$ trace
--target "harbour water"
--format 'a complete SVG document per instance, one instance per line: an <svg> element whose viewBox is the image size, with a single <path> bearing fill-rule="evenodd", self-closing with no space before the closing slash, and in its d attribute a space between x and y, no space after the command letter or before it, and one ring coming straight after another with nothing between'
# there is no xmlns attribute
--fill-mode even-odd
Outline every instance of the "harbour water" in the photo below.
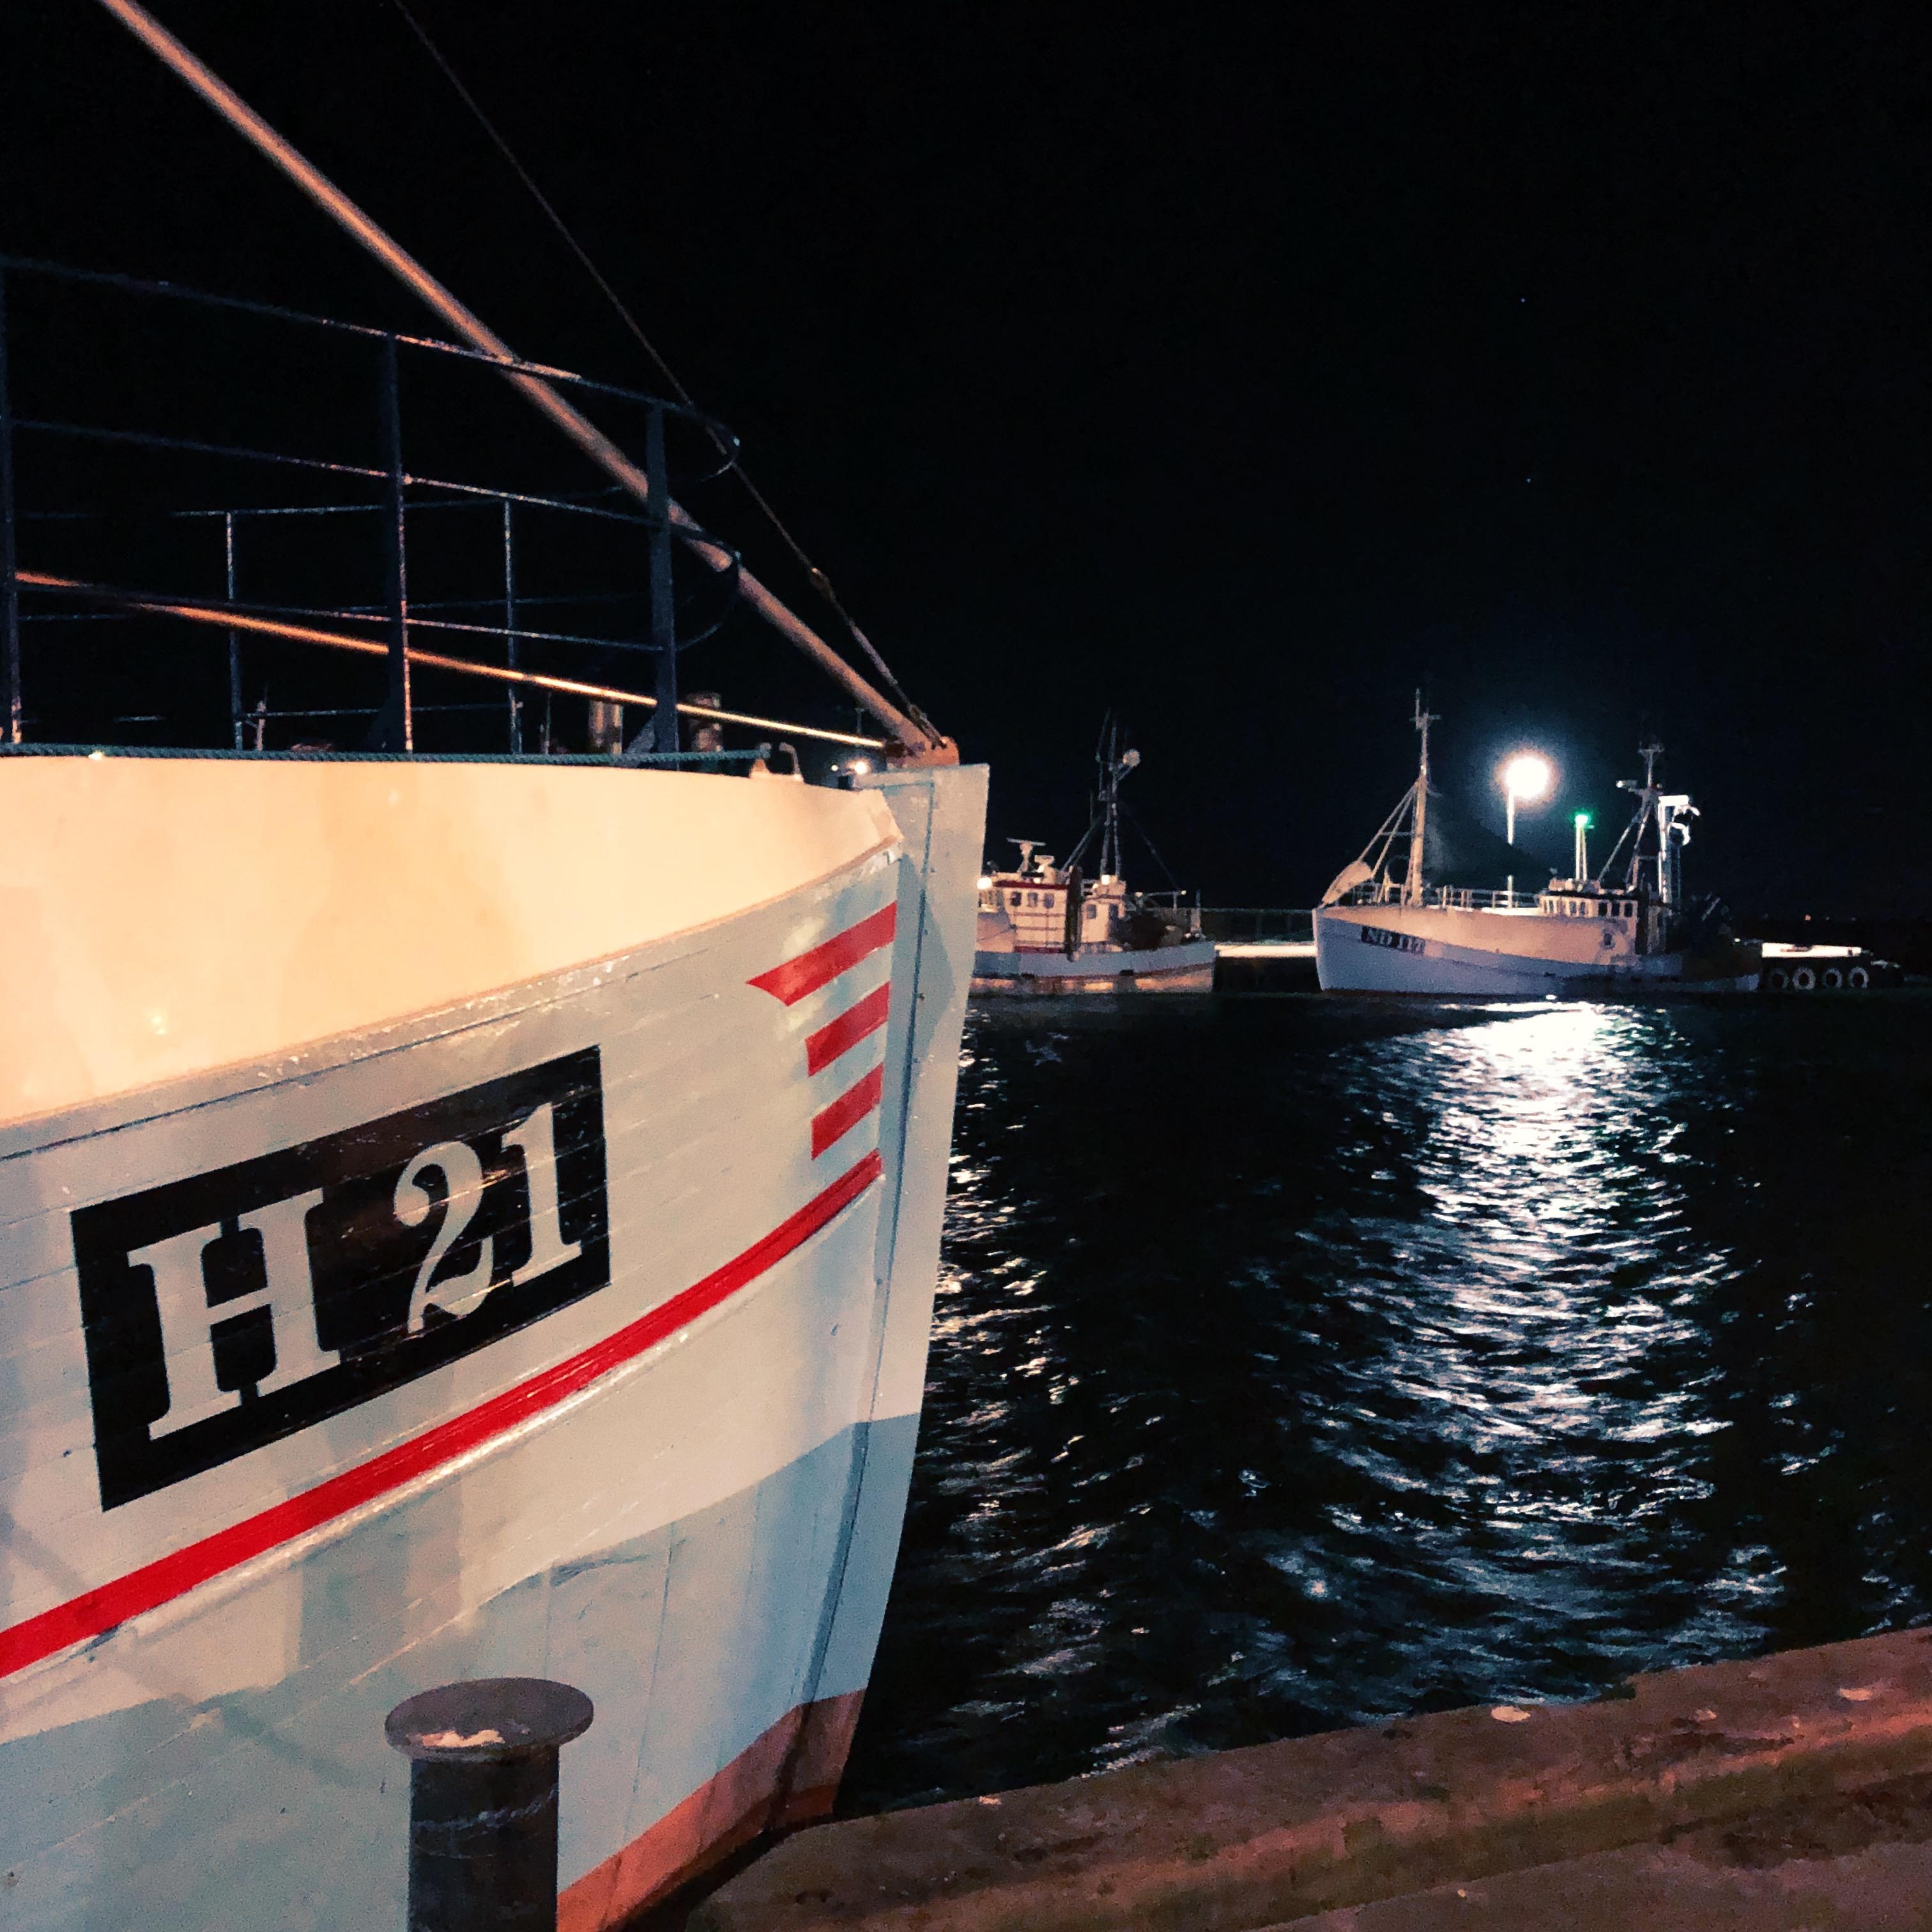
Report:
<svg viewBox="0 0 1932 1932"><path fill-rule="evenodd" d="M1858 1635L1932 1616L1932 1002L1912 994L1660 1006L1415 1007L1306 998L976 1014L968 1022L947 1243L912 1505L883 1644L841 1803L850 1812L925 1802L1474 1702L1590 1697L1632 1672Z"/></svg>

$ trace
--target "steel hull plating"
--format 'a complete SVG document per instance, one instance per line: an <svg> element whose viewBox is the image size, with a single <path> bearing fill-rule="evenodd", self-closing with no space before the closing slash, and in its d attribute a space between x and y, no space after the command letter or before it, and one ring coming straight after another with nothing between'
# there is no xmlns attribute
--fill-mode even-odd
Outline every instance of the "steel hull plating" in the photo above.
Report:
<svg viewBox="0 0 1932 1932"><path fill-rule="evenodd" d="M1323 991L1507 999L1643 999L1754 991L1758 979L1756 959L1744 950L1717 956L1625 954L1606 959L1580 947L1574 957L1546 957L1506 946L1524 928L1508 915L1376 906L1318 908L1313 916L1318 974Z"/></svg>
<svg viewBox="0 0 1932 1932"><path fill-rule="evenodd" d="M984 775L974 770L898 774L854 794L662 775L524 770L488 784L526 800L545 828L535 845L468 859L472 952L526 960L500 931L520 893L562 895L532 914L532 934L555 932L592 885L620 909L608 916L651 928L638 942L511 981L454 1003L381 1012L380 962L297 983L310 966L299 946L273 999L237 982L228 1004L238 1030L282 1022L280 1051L216 1062L206 1044L130 1090L124 1070L149 1051L135 1030L10 1051L14 1124L0 1127L0 1360L10 1396L0 1468L7 1513L0 1622L0 1829L8 1922L38 1926L364 1928L400 1922L404 1886L404 1767L384 1744L384 1712L440 1681L495 1673L556 1676L590 1695L598 1710L563 1759L563 1922L604 1927L758 1831L824 1810L868 1672L896 1552L923 1378L958 1040L970 958ZM686 883L611 874L531 884L532 862L568 875L593 826L632 813L628 838L703 844L712 809L735 814L732 842L764 838L762 856L698 850ZM22 860L0 876L63 958L63 987L86 913ZM245 929L281 888L231 879L242 904L234 958L196 947L191 925L172 945L206 976L261 968ZM352 1031L301 1031L362 970L373 1004ZM439 811L436 780L397 766L405 810ZM626 886L684 892L682 906L625 914ZM392 908L396 977L417 957L406 914ZM282 858L296 874L320 856L296 842ZM23 1109L21 1096L59 1092L52 1112Z"/></svg>

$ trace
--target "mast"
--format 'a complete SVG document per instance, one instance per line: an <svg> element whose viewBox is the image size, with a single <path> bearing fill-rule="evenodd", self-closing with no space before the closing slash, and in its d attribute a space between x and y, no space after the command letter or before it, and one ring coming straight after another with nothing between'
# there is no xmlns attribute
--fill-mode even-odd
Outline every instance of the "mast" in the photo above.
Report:
<svg viewBox="0 0 1932 1932"><path fill-rule="evenodd" d="M1625 890L1635 891L1640 888L1645 834L1655 811L1658 794L1654 777L1655 765L1664 748L1652 736L1640 746L1640 754L1645 760L1645 776L1640 786L1633 782L1620 782L1620 787L1636 792L1639 800L1637 813L1631 830L1631 850L1625 878ZM1662 897L1662 826L1659 825L1659 862L1658 887L1659 898Z"/></svg>
<svg viewBox="0 0 1932 1932"><path fill-rule="evenodd" d="M514 364L523 359L134 0L100 0L102 5L469 344L491 358ZM740 568L738 586L746 602L778 632L814 661L880 722L912 760L935 763L957 762L956 746L898 710L748 571ZM524 368L506 369L506 379L635 500L654 508L646 477L620 449L548 382ZM709 566L722 572L731 564L728 552L706 539L696 520L673 502L667 512L672 525Z"/></svg>
<svg viewBox="0 0 1932 1932"><path fill-rule="evenodd" d="M1121 764L1118 746L1120 729L1118 721L1110 712L1103 740L1101 760L1101 800L1103 820L1100 868L1103 876L1119 877L1123 871L1119 826L1118 786L1125 766Z"/></svg>
<svg viewBox="0 0 1932 1932"><path fill-rule="evenodd" d="M1423 864L1426 848L1426 806L1430 786L1429 726L1437 719L1425 710L1419 688L1415 695L1414 723L1419 736L1419 770L1414 794L1411 844L1403 888L1402 904L1418 906L1422 903L1424 889Z"/></svg>
<svg viewBox="0 0 1932 1932"><path fill-rule="evenodd" d="M1646 812L1654 821L1658 842L1656 891L1660 901L1666 900L1666 829L1659 804L1660 793L1655 780L1655 764L1664 752L1663 746L1652 736L1640 748L1645 761L1644 800ZM1641 831L1637 842L1638 850L1641 846Z"/></svg>
<svg viewBox="0 0 1932 1932"><path fill-rule="evenodd" d="M1643 781L1618 780L1618 788L1633 794L1639 800L1635 816L1617 843L1605 868L1606 880L1623 848L1624 839L1629 839L1631 848L1624 874L1624 890L1633 892L1639 890L1642 865L1644 836L1653 815L1656 814L1660 794L1655 782L1655 765L1664 748L1653 736L1640 746L1640 754L1646 761ZM1664 858L1662 847L1664 830L1660 816L1658 895L1664 897Z"/></svg>
<svg viewBox="0 0 1932 1932"><path fill-rule="evenodd" d="M1101 838L1097 861L1102 876L1120 877L1124 869L1124 852L1120 828L1121 811L1118 796L1120 779L1142 762L1136 748L1120 749L1120 741L1124 734L1115 712L1106 712L1096 750L1096 788L1093 797L1093 814L1089 824L1066 861L1070 867L1076 864L1098 833Z"/></svg>

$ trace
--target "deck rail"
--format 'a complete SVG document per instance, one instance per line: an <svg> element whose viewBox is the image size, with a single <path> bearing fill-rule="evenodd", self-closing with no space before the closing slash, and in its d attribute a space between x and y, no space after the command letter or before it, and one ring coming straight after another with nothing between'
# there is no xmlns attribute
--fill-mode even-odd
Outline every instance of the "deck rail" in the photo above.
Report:
<svg viewBox="0 0 1932 1932"><path fill-rule="evenodd" d="M713 694L680 692L680 658L722 627L740 599L740 559L721 538L669 512L674 492L722 475L736 460L738 440L723 424L689 406L551 366L260 302L41 261L0 255L0 742L20 746L28 736L30 678L73 682L72 652L93 624L162 619L218 634L226 647L223 743L231 750L271 749L270 739L326 718L360 724L364 750L412 752L425 715L472 744L482 714L496 714L501 734L487 749L530 750L532 702L544 705L536 749L555 748L552 700L584 703L591 746L633 763L685 750L679 718L692 721L694 749L717 751L725 724L858 750L885 749L878 736L728 710ZM154 412L146 422L90 418L94 410L16 408L22 383L21 294L31 287L73 303L143 303L205 315L228 349L208 402L224 419L271 393L256 372L269 365L284 377L268 413L299 418L285 359L323 342L337 358L314 379L319 394L362 393L377 460L345 448L344 410L310 410L334 449L276 448L261 436L189 436L154 422L201 373L180 376L166 340L122 322L112 338L134 376L90 385ZM446 474L446 461L412 470L404 448L404 375L418 362L452 370L542 377L640 413L651 502L643 504L608 486L584 490ZM304 692L272 702L268 673L291 644L384 660L384 688L358 703ZM172 724L204 741L216 733L184 676L160 704L124 708L103 721L115 728ZM481 407L438 391L419 411L440 443L468 451L485 440L463 412ZM288 554L294 530L310 533L308 584L380 572L382 596L319 602ZM448 578L449 555L462 551L469 568L428 597L412 592L412 549L452 518L465 531L433 542L432 572ZM44 551L71 556L92 531L100 550L140 557L137 571L40 568ZM496 695L424 704L413 689L417 673L488 682ZM595 555L564 589L532 580L532 549L555 578L560 554ZM33 451L34 476L64 477L71 501L44 487L23 502L21 458ZM65 349L53 324L36 318L58 392ZM705 552L697 589L675 570L674 549ZM135 482L84 488L118 463L143 465ZM650 662L644 689L616 669L634 652ZM153 486L158 464L187 500L169 502ZM224 332L266 331L238 354ZM645 712L644 728L625 740L625 709ZM99 453L82 466L58 458L62 446ZM424 650L417 640L433 635L468 654ZM142 530L128 542L130 496ZM50 735L71 738L70 716Z"/></svg>
<svg viewBox="0 0 1932 1932"><path fill-rule="evenodd" d="M1424 906L1457 910L1534 910L1540 896L1537 892L1482 889L1444 886L1428 886L1424 889L1420 903ZM1359 885L1342 896L1340 903L1353 905L1387 905L1406 903L1400 882L1378 880Z"/></svg>

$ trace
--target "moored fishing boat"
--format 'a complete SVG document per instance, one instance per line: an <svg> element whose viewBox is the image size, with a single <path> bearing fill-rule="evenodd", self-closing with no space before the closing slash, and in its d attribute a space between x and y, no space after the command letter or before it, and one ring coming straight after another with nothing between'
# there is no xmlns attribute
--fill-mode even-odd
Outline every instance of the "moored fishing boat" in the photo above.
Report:
<svg viewBox="0 0 1932 1932"><path fill-rule="evenodd" d="M611 1927L748 1837L828 1809L868 1674L898 1539L923 1379L984 804L984 772L852 672L670 500L663 443L674 408L648 400L640 466L578 412L566 374L518 361L358 214L464 341L401 346L479 364L563 428L631 502L436 484L404 470L394 406L398 338L351 329L385 371L386 464L310 465L347 481L347 500L226 508L231 558L238 518L372 517L388 545L388 598L320 611L85 577L86 506L15 519L10 462L0 466L9 742L0 760L0 1351L9 1394L0 1470L0 1801L7 1922L39 1927L396 1924L404 1912L405 1814L384 1714L410 1694L461 1677L550 1676L588 1693L596 1720L563 1761L562 1923ZM365 751L25 742L20 597L34 617L95 611L229 648L234 742L244 733L237 646L380 662ZM509 534L512 507L606 520L649 568L650 691L517 664L562 644L511 611L496 629L406 602L404 532L412 513L475 502ZM680 732L775 725L679 694L672 544L828 666L881 723L872 772L828 788ZM419 748L430 677L576 707L597 754L526 756L514 704L508 752ZM269 152L275 138L138 9L113 8ZM504 641L508 661L462 660L421 647L434 628ZM34 434L130 434L37 420Z"/></svg>
<svg viewBox="0 0 1932 1932"><path fill-rule="evenodd" d="M1088 827L1064 865L1030 840L1016 840L1021 856L1015 868L988 871L980 878L977 929L972 989L975 996L1032 996L1213 990L1216 949L1199 929L1198 915L1178 887L1165 892L1132 892L1124 879L1120 783L1140 762L1138 752L1124 746L1118 722L1108 715L1096 757L1097 781L1094 814ZM1091 875L1082 868L1090 852L1094 855Z"/></svg>
<svg viewBox="0 0 1932 1932"><path fill-rule="evenodd" d="M1418 701L1415 720L1420 746L1418 777L1359 857L1336 878L1312 915L1318 971L1323 990L1521 999L1642 998L1755 991L1760 967L1756 946L1732 937L1720 906L1686 900L1681 860L1697 811L1687 794L1666 793L1656 781L1660 746L1644 746L1645 778L1622 784L1636 799L1634 816L1599 875L1550 880L1538 890L1516 891L1514 876L1534 876L1532 861L1488 834L1444 834L1442 800L1430 781L1429 716ZM1512 875L1504 887L1471 881L1490 858L1490 872Z"/></svg>

